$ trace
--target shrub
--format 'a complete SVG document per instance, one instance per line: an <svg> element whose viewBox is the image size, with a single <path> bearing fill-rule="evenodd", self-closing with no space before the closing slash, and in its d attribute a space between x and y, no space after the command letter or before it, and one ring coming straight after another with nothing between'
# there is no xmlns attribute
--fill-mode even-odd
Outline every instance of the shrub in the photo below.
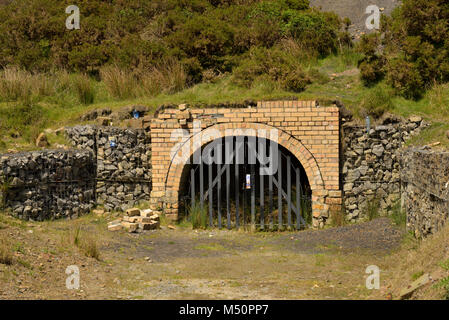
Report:
<svg viewBox="0 0 449 320"><path fill-rule="evenodd" d="M191 2L183 0L157 1L130 0L126 1L107 1L93 0L82 4L82 30L66 31L64 27L66 16L64 12L66 3L54 0L24 0L11 2L0 9L0 66L17 65L27 70L48 72L55 68L97 76L102 72L104 78L115 77L111 74L106 76L105 66L116 66L121 70L126 70L126 75L117 73L115 80L110 78L108 88L113 96L132 96L130 89L123 92L114 82L125 81L129 69L134 76L136 70L154 71L154 76L160 77L158 71L162 72L164 81L168 82L170 92L184 86L184 75L179 72L173 78L165 74L163 64L174 60L181 64L188 85L202 81L204 70L216 74L231 72L239 63L241 55L254 47L270 48L279 44L283 39L291 38L300 43L302 50L313 56L325 55L336 50L346 37L340 32L341 22L336 15L311 9L307 0L221 1L198 0ZM296 90L303 86L301 82L295 84L290 78L287 84ZM91 98L81 93L81 98L86 105ZM154 85L149 85L150 91L154 91ZM172 62L169 67L179 68Z"/></svg>
<svg viewBox="0 0 449 320"><path fill-rule="evenodd" d="M393 13L391 17L382 17L382 30L383 36L382 47L385 47L381 55L365 48L366 59L360 64L362 76L368 84L379 80L379 76L384 72L390 85L395 89L397 93L407 98L418 99L430 87L435 84L449 82L449 23L449 7L445 1L437 0L405 0ZM368 44L375 36L364 36L361 44Z"/></svg>
<svg viewBox="0 0 449 320"><path fill-rule="evenodd" d="M400 58L396 58L388 61L387 70L387 80L390 85L401 95L407 98L418 98L422 95L425 90L424 81L417 67L412 63Z"/></svg>
<svg viewBox="0 0 449 320"><path fill-rule="evenodd" d="M255 48L250 50L248 55L235 70L233 81L237 84L243 86L250 87L258 78L265 77L278 84L282 88L296 92L300 92L304 90L307 84L312 82L306 73L302 69L295 57L279 48L265 49L267 48Z"/></svg>

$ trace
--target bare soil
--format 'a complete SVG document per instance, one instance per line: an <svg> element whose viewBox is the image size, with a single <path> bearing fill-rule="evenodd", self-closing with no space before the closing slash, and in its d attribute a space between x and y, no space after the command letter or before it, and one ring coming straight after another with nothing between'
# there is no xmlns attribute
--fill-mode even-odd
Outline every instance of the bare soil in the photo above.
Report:
<svg viewBox="0 0 449 320"><path fill-rule="evenodd" d="M357 299L384 298L390 289L385 286L375 292L365 287L366 267L373 264L387 270L385 259L399 248L404 233L391 224L389 218L380 218L369 222L337 228L313 231L272 233L268 232L253 233L233 230L195 230L180 226L173 230L167 228L135 234L123 232L108 232L106 227L107 219L90 215L72 221L36 222L23 222L0 215L0 241L7 243L14 260L12 265L0 264L0 299L217 299ZM94 237L100 253L99 260L87 257L84 250L73 242L73 233L80 226L79 242ZM81 287L78 291L66 289L66 268L71 265L79 266Z"/></svg>

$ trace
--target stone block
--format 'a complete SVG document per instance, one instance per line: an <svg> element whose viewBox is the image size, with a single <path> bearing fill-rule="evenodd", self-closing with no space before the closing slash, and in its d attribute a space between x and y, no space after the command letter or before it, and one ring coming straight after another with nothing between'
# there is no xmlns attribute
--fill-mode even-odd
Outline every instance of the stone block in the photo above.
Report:
<svg viewBox="0 0 449 320"><path fill-rule="evenodd" d="M140 209L136 208L131 208L126 210L126 215L131 217L134 216L139 216L141 212L140 213Z"/></svg>

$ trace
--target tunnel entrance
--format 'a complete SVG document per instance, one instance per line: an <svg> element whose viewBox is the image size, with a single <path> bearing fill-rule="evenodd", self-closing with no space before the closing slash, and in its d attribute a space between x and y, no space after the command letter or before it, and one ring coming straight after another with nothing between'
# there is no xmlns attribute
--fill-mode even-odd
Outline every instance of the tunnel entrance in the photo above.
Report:
<svg viewBox="0 0 449 320"><path fill-rule="evenodd" d="M179 195L179 210L180 218L189 219L193 223L205 227L257 229L264 230L304 229L310 225L312 219L311 198L311 190L305 170L297 158L286 149L277 143L266 138L247 136L232 136L213 140L196 150L183 170L181 180L181 187Z"/></svg>

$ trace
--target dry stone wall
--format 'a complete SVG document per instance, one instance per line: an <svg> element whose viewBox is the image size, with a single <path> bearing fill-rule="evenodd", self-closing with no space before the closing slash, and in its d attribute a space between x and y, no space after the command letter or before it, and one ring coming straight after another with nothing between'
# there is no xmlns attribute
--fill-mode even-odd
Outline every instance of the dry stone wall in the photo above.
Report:
<svg viewBox="0 0 449 320"><path fill-rule="evenodd" d="M401 155L400 161L401 175L401 205L407 214L407 229L414 233L416 237L421 238L440 230L447 219L449 214L449 152L432 152L427 150L410 148L404 151Z"/></svg>
<svg viewBox="0 0 449 320"><path fill-rule="evenodd" d="M67 217L75 217L92 209L95 203L95 168L91 152L78 150L48 150L24 153L0 155L0 178L2 206L10 210L12 215L22 219L40 221L47 219Z"/></svg>
<svg viewBox="0 0 449 320"><path fill-rule="evenodd" d="M141 129L126 129L114 127L88 125L66 128L66 135L75 147L92 151L96 160L96 185L97 203L103 205L106 210L125 210L141 200L148 200L151 192L151 154L150 137Z"/></svg>
<svg viewBox="0 0 449 320"><path fill-rule="evenodd" d="M400 197L400 150L410 137L419 133L427 124L422 121L420 117L412 117L405 121L389 115L378 125L368 128L364 126L347 123L343 123L343 163L341 175L344 195L344 205L348 220L353 222L361 218L366 218L370 209L386 212L392 208L398 201Z"/></svg>

